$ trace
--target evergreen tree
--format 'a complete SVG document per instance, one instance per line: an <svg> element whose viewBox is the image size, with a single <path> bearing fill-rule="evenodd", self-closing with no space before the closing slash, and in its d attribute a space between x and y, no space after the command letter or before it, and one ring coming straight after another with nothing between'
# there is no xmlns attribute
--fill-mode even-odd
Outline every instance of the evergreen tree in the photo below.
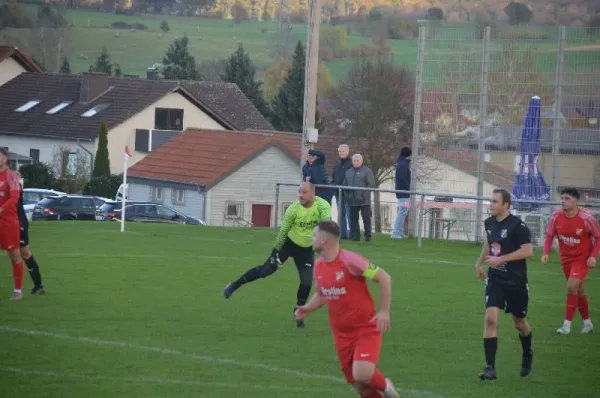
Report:
<svg viewBox="0 0 600 398"><path fill-rule="evenodd" d="M196 68L195 58L189 53L188 47L189 39L185 34L183 37L176 39L172 42L167 50L163 59L164 70L163 73L164 78L168 80L201 80L201 76Z"/></svg>
<svg viewBox="0 0 600 398"><path fill-rule="evenodd" d="M275 127L280 130L296 132L302 133L303 123L304 89L305 69L305 48L299 40L294 52L292 65L277 95L273 101L273 114L272 121Z"/></svg>
<svg viewBox="0 0 600 398"><path fill-rule="evenodd" d="M248 53L244 51L243 45L240 43L237 50L230 56L225 66L224 71L221 75L222 81L226 82L235 83L259 111L264 117L269 117L269 112L268 105L264 98L262 87L262 82L257 82L255 76L256 70L254 65L250 59Z"/></svg>
<svg viewBox="0 0 600 398"><path fill-rule="evenodd" d="M70 64L67 57L65 55L62 59L62 60L59 72L62 74L71 74L71 71Z"/></svg>
<svg viewBox="0 0 600 398"><path fill-rule="evenodd" d="M115 63L114 66L114 75L115 77L119 77L123 76L123 74L120 65L117 63Z"/></svg>
<svg viewBox="0 0 600 398"><path fill-rule="evenodd" d="M107 51L106 47L103 47L100 56L96 60L95 64L92 69L96 72L104 73L110 76L113 70L113 66L110 60L110 57Z"/></svg>
<svg viewBox="0 0 600 398"><path fill-rule="evenodd" d="M94 161L94 167L92 177L110 176L110 164L108 148L108 134L105 122L102 122L100 129L98 141L98 146L96 154Z"/></svg>

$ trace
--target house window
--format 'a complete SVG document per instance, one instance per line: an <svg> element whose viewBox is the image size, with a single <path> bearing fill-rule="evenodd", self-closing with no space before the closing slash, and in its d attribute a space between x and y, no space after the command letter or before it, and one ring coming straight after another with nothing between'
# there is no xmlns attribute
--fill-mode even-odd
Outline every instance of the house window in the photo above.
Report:
<svg viewBox="0 0 600 398"><path fill-rule="evenodd" d="M29 155L33 162L39 162L40 152L40 150L38 149L30 149L30 153Z"/></svg>
<svg viewBox="0 0 600 398"><path fill-rule="evenodd" d="M152 201L162 203L164 200L164 188L162 187L152 187Z"/></svg>
<svg viewBox="0 0 600 398"><path fill-rule="evenodd" d="M77 172L77 152L65 151L62 153L62 157L61 172L62 176L74 176Z"/></svg>
<svg viewBox="0 0 600 398"><path fill-rule="evenodd" d="M226 218L242 218L243 214L243 203L241 202L230 201L226 202L225 214Z"/></svg>
<svg viewBox="0 0 600 398"><path fill-rule="evenodd" d="M160 130L168 130L183 131L183 123L184 111L183 109L161 108L155 108L155 129Z"/></svg>
<svg viewBox="0 0 600 398"><path fill-rule="evenodd" d="M285 213L288 209L292 203L293 202L283 202L282 205L282 215L281 213L282 219L285 214Z"/></svg>
<svg viewBox="0 0 600 398"><path fill-rule="evenodd" d="M15 112L25 112L29 110L37 105L42 101L39 100L31 100L16 109L15 108Z"/></svg>
<svg viewBox="0 0 600 398"><path fill-rule="evenodd" d="M46 110L46 114L51 114L49 115L55 114L59 112L74 102L72 101L65 101L55 106L47 111Z"/></svg>
<svg viewBox="0 0 600 398"><path fill-rule="evenodd" d="M183 189L173 189L172 192L172 203L175 205L183 205L185 202L185 190Z"/></svg>
<svg viewBox="0 0 600 398"><path fill-rule="evenodd" d="M95 106L82 114L80 115L83 117L91 117L97 114L101 111L107 108L109 106L106 104L101 104Z"/></svg>

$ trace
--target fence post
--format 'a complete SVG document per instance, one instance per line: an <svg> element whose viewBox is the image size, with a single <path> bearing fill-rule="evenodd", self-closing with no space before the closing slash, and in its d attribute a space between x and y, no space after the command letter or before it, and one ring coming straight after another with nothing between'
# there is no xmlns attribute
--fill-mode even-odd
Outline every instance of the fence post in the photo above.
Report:
<svg viewBox="0 0 600 398"><path fill-rule="evenodd" d="M338 212L338 225L341 226L342 224L342 210L343 206L345 206L344 200L342 197L342 190L340 187L338 190L337 210Z"/></svg>
<svg viewBox="0 0 600 398"><path fill-rule="evenodd" d="M418 214L418 219L417 244L418 248L421 248L422 244L422 233L424 212L425 200L425 195L421 195L420 200L420 205Z"/></svg>
<svg viewBox="0 0 600 398"><path fill-rule="evenodd" d="M412 143L412 159L411 164L416 165L411 175L410 190L416 190L418 182L417 176L421 125L421 113L423 86L425 48L428 32L426 22L419 27L419 36L417 56L417 70L415 95L414 116ZM414 235L416 231L416 216L413 211L409 211L409 235ZM416 198L412 194L410 197L410 208L415 209Z"/></svg>
<svg viewBox="0 0 600 398"><path fill-rule="evenodd" d="M275 204L275 208L274 223L274 229L277 229L278 225L279 204L280 188L280 184L276 182Z"/></svg>
<svg viewBox="0 0 600 398"><path fill-rule="evenodd" d="M551 193L551 200L554 200L558 195L556 191L556 186L558 162L558 157L560 153L560 136L562 119L560 119L562 104L562 94L564 62L564 45L566 37L566 30L565 26L559 26L558 42L557 65L556 77L555 96L554 100L555 104L553 134L552 157L551 165L552 169L551 183L550 185Z"/></svg>
<svg viewBox="0 0 600 398"><path fill-rule="evenodd" d="M480 97L479 131L477 164L477 196L483 198L485 166L485 136L484 132L486 124L488 99L488 85L489 63L489 47L491 36L491 29L488 25L484 30L483 47L482 53L483 62L481 78ZM483 201L479 198L477 201L475 234L475 243L478 244L481 236L483 209Z"/></svg>

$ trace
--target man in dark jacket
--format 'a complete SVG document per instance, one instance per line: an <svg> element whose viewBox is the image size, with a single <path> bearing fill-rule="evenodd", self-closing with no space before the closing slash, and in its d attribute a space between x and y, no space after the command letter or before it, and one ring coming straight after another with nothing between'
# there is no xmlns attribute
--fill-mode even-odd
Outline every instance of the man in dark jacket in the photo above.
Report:
<svg viewBox="0 0 600 398"><path fill-rule="evenodd" d="M328 184L325 168L326 157L324 152L322 151L310 149L308 151L308 159L302 169L303 177L303 181L312 183L314 185L323 185ZM331 194L330 189L318 187L320 188L316 188L316 195L324 199L331 205Z"/></svg>
<svg viewBox="0 0 600 398"><path fill-rule="evenodd" d="M350 231L352 241L360 241L360 236L359 213L362 217L365 241L369 242L371 240L372 224L371 201L371 192L366 190L349 190L344 195L344 200L346 197L350 208ZM371 169L363 165L363 157L359 154L352 155L353 168L349 169L346 173L344 185L351 187L371 188L375 188L375 180L374 175Z"/></svg>
<svg viewBox="0 0 600 398"><path fill-rule="evenodd" d="M410 163L412 156L412 150L407 147L403 147L400 152L399 156L397 160L395 176L395 189L398 190L410 191L411 177ZM398 212L395 220L391 237L393 239L401 239L405 238L405 221L409 210L410 202L410 195L406 193L395 193L398 200Z"/></svg>
<svg viewBox="0 0 600 398"><path fill-rule="evenodd" d="M339 158L334 166L332 174L332 185L344 185L345 176L347 171L352 168L352 160L350 155L349 146L345 144L343 144L338 147ZM346 198L342 197L342 205L340 206L339 190L335 189L333 193L335 195L338 211L341 219L340 230L341 239L349 239L349 214L350 212L348 202Z"/></svg>

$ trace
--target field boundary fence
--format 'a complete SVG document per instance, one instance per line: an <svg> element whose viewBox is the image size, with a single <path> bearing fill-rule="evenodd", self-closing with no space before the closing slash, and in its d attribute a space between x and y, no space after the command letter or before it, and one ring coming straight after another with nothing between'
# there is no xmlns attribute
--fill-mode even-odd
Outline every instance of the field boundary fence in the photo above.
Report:
<svg viewBox="0 0 600 398"><path fill-rule="evenodd" d="M470 242L480 244L485 237L482 225L478 229L476 223L481 222L490 216L489 209L489 197L442 192L408 191L378 188L366 188L331 185L314 185L318 188L327 188L340 194L346 191L360 191L379 192L380 203L371 202L372 209L385 203L393 203L396 207L391 217L396 218L398 203L395 197L396 193L410 194L411 200L406 203L410 210L416 209L410 213L414 220L414 229L409 230L410 238L416 238L417 247L421 249L423 240L430 239ZM552 201L519 200L514 199L512 204L519 203L536 204L540 206L538 210L531 212L522 212L511 209L511 213L522 219L528 226L531 232L533 244L538 247L543 245L546 227L553 211L560 208L560 202ZM299 183L277 182L275 192L275 213L274 228L278 228L281 222L282 217L277 217L278 213L283 215L283 203L280 196L281 187L298 187ZM592 202L588 201L579 203L583 207L588 208L600 223L600 202ZM338 209L339 205L334 198L332 204L332 218L341 224L341 217ZM384 216L384 212L379 211L380 218ZM373 229L375 225L375 217L373 217ZM382 229L383 233L390 232ZM364 229L361 222L361 230ZM481 213L477 214L480 208Z"/></svg>

